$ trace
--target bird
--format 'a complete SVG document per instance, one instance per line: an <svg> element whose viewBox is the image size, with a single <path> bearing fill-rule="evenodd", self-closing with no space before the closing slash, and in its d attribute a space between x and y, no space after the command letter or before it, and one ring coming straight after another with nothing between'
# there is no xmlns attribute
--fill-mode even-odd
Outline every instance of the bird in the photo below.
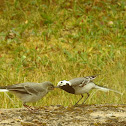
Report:
<svg viewBox="0 0 126 126"><path fill-rule="evenodd" d="M87 95L86 99L81 103L84 104L89 97L90 96L89 91L93 89L97 89L105 92L109 91L113 91L120 94L123 94L118 91L111 89L103 87L97 85L92 81L98 76L96 75L91 75L93 76L80 77L72 79L68 81L64 80L63 81L59 81L56 87L57 88L59 88L69 93L77 95L81 95L81 97L75 104L75 106L80 102L83 97L83 94L86 93Z"/></svg>
<svg viewBox="0 0 126 126"><path fill-rule="evenodd" d="M45 96L48 92L54 89L54 85L49 81L47 81L40 83L28 82L16 84L8 86L0 87L0 92L9 92L14 94L23 102L23 106L27 108L28 109L33 110L30 106L26 105L26 103L30 103L35 102L39 100Z"/></svg>

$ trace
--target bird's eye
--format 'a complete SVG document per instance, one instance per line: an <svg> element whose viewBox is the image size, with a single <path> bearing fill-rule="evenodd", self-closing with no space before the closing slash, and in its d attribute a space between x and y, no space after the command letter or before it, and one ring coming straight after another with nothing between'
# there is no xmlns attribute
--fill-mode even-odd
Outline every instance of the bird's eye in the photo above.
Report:
<svg viewBox="0 0 126 126"><path fill-rule="evenodd" d="M61 83L63 83L62 81Z"/></svg>
<svg viewBox="0 0 126 126"><path fill-rule="evenodd" d="M50 90L53 90L54 88L55 87L51 86L47 88Z"/></svg>

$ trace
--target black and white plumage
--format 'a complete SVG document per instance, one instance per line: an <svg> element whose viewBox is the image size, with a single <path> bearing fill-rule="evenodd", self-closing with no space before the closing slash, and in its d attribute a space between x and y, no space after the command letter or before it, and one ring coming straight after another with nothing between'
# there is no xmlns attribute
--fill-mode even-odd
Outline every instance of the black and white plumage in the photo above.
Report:
<svg viewBox="0 0 126 126"><path fill-rule="evenodd" d="M89 91L92 89L97 89L105 92L109 91L113 91L117 93L121 94L120 92L107 88L101 87L95 84L93 81L96 77L97 76L86 76L88 77L83 77L75 78L71 80L67 81L65 80L61 81L57 84L57 88L59 88L67 92L72 94L81 95L81 97L77 102L75 105L78 104L79 101L83 98L83 94L86 93L88 95L86 99L84 100L82 104L84 104L84 103L88 98L90 96Z"/></svg>
<svg viewBox="0 0 126 126"><path fill-rule="evenodd" d="M35 83L29 82L17 84L4 87L0 87L0 92L9 92L14 93L17 97L21 99L21 101L23 101L24 108L25 107L29 108L28 107L26 104L26 103L31 102L35 102L39 100L46 95L49 91L54 89L54 85L51 82L47 81L46 82L40 83Z"/></svg>

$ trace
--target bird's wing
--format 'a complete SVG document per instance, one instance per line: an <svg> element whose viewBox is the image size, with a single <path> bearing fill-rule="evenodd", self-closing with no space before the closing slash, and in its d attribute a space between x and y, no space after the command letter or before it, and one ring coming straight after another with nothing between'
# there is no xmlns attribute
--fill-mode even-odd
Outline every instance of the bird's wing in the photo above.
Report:
<svg viewBox="0 0 126 126"><path fill-rule="evenodd" d="M6 88L10 91L12 91L20 93L29 94L29 93L24 87L20 86L21 87L17 86L10 86Z"/></svg>
<svg viewBox="0 0 126 126"><path fill-rule="evenodd" d="M75 78L71 80L70 79L71 86L83 86L90 82L96 78L96 76L86 76L88 77L83 77Z"/></svg>
<svg viewBox="0 0 126 126"><path fill-rule="evenodd" d="M47 91L43 89L39 84L34 84L36 85L24 86L24 87L26 91L30 94L36 94L37 95L40 91L41 93Z"/></svg>
<svg viewBox="0 0 126 126"><path fill-rule="evenodd" d="M70 79L71 86L79 86L81 84L83 84L81 83L85 81L85 78L81 77L83 78L79 77L81 78L75 78L71 80Z"/></svg>
<svg viewBox="0 0 126 126"><path fill-rule="evenodd" d="M37 96L38 93L39 92L30 86L24 86L24 88L28 93L32 95L32 94L36 94Z"/></svg>
<svg viewBox="0 0 126 126"><path fill-rule="evenodd" d="M36 85L39 85L37 83L25 82L27 83L22 83L9 86L7 86L7 88L9 91L13 91L23 93L30 94L33 95L31 94L36 94L36 96L38 92L42 92L45 90L40 87Z"/></svg>

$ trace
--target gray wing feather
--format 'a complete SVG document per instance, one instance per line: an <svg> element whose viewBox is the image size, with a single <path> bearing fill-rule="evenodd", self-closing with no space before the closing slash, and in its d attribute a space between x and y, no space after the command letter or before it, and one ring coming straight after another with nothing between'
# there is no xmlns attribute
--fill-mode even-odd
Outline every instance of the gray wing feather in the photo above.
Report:
<svg viewBox="0 0 126 126"><path fill-rule="evenodd" d="M92 81L94 79L95 79L96 76L86 76L88 77L83 77L75 78L71 80L70 81L72 86L83 86L88 83Z"/></svg>
<svg viewBox="0 0 126 126"><path fill-rule="evenodd" d="M85 78L83 77L79 77L81 78L75 78L71 80L70 81L71 85L73 86L77 86L81 84L83 84L81 83L85 81Z"/></svg>
<svg viewBox="0 0 126 126"><path fill-rule="evenodd" d="M36 94L36 96L38 92L42 92L46 91L42 88L41 83L37 83L25 82L27 83L22 83L9 86L7 86L7 89L11 91L16 91L19 92L17 91L22 92L29 94Z"/></svg>
<svg viewBox="0 0 126 126"><path fill-rule="evenodd" d="M26 91L30 94L36 94L37 96L38 92L39 91L37 91L31 87L27 86L24 86L25 91Z"/></svg>

